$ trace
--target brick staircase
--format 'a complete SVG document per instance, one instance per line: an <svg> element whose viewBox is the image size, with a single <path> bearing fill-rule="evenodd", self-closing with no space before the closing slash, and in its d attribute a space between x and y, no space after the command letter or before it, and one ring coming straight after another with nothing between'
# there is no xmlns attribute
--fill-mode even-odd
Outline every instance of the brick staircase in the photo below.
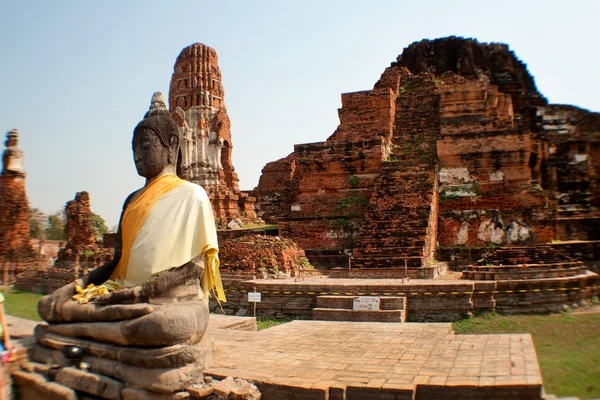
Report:
<svg viewBox="0 0 600 400"><path fill-rule="evenodd" d="M428 223L434 176L434 172L430 166L408 161L395 161L383 163L374 194L361 231L358 245L354 251L353 268L399 268L404 267L406 255L408 258L409 269L421 267L422 250L425 245L425 239Z"/></svg>
<svg viewBox="0 0 600 400"><path fill-rule="evenodd" d="M360 296L317 296L317 307L313 309L312 320L331 321L371 322L395 322L400 323L406 321L406 297L380 297L380 310L353 310L354 299Z"/></svg>
<svg viewBox="0 0 600 400"><path fill-rule="evenodd" d="M394 131L390 156L382 165L356 247L353 252L353 268L403 268L408 256L408 267L413 269L422 267L422 261L431 259L437 230L437 157L436 140L439 135L439 95L424 95L418 91L433 83L413 82L405 82L403 94L398 97L396 105L396 124Z"/></svg>

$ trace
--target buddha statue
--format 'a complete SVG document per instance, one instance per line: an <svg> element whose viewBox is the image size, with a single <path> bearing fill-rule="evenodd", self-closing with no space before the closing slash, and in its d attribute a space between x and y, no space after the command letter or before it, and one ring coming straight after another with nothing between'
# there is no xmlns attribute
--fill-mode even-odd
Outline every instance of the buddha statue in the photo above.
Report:
<svg viewBox="0 0 600 400"><path fill-rule="evenodd" d="M5 142L6 149L3 154L3 168L2 175L17 174L24 174L23 165L23 151L18 147L18 143L19 133L17 129L12 129L14 130L9 131L6 136L7 138Z"/></svg>
<svg viewBox="0 0 600 400"><path fill-rule="evenodd" d="M178 131L160 93L154 93L149 111L134 130L132 145L135 164L138 174L146 179L144 187L129 195L124 203L117 234L114 259L74 282L41 299L38 306L40 315L49 325L38 325L35 333L38 344L33 355L34 361L62 365L68 363L59 350L67 346L77 346L83 349L83 358L91 367L92 371L118 379L127 386L165 393L181 390L200 378L202 368L211 359L212 343L204 337L209 315L207 300L211 293L221 302L225 299L218 271L219 264L216 229L209 198L201 186L179 179L175 173L179 144Z"/></svg>

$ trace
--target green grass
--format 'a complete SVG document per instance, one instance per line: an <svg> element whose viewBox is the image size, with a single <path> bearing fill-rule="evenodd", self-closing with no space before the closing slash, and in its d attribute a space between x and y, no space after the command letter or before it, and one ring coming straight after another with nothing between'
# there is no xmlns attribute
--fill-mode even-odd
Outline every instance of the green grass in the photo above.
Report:
<svg viewBox="0 0 600 400"><path fill-rule="evenodd" d="M600 320L600 314L574 314L566 313L561 315L533 316L522 315L506 316L494 314L466 319L453 323L454 331L458 334L528 333L532 335L543 377L545 391L559 396L576 396L582 398L600 398Z"/></svg>
<svg viewBox="0 0 600 400"><path fill-rule="evenodd" d="M39 294L35 294L28 292L21 291L11 288L5 295L6 299L4 305L6 313L13 316L24 318L37 321L41 321L41 318L38 313L37 302L43 295Z"/></svg>
<svg viewBox="0 0 600 400"><path fill-rule="evenodd" d="M289 322L290 322L294 319L288 318L281 318L261 317L257 317L257 326L258 330L261 330L270 328L277 325Z"/></svg>

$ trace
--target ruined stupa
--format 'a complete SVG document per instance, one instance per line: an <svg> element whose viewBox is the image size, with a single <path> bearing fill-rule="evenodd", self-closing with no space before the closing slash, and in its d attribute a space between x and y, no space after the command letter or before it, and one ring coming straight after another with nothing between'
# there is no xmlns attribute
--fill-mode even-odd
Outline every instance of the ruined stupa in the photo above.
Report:
<svg viewBox="0 0 600 400"><path fill-rule="evenodd" d="M278 222L281 235L292 239L310 254L353 254L353 268L404 268L405 262L419 270L435 262L438 249L537 244L560 240L599 240L600 234L596 222L600 200L596 167L593 159L599 145L600 114L570 106L550 105L539 91L525 64L504 44L479 42L457 36L416 42L407 47L384 72L371 90L342 94L339 127L326 141L295 145L293 154L266 165L255 192L259 215L269 222Z"/></svg>
<svg viewBox="0 0 600 400"><path fill-rule="evenodd" d="M6 134L5 149L2 160L3 164L2 173L0 177L0 259L13 260L17 261L34 258L34 252L31 246L30 239L29 214L29 203L26 192L25 181L26 174L23 168L23 152L18 146L19 133L17 129L13 129Z"/></svg>
<svg viewBox="0 0 600 400"><path fill-rule="evenodd" d="M178 169L178 175L182 178L202 186L208 193L217 220L222 226L243 214L249 217L254 217L254 199L239 190L239 180L231 159L232 150L231 125L225 104L221 72L216 51L212 48L200 43L196 43L183 49L175 62L169 93L169 107L178 128L180 136L180 153Z"/></svg>

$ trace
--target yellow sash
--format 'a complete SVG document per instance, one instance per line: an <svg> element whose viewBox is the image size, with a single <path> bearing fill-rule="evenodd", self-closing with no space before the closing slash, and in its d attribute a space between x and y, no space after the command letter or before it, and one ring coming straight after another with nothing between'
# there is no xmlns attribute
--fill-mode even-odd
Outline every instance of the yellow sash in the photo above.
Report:
<svg viewBox="0 0 600 400"><path fill-rule="evenodd" d="M153 181L150 185L143 189L143 191L125 210L121 224L122 246L122 253L118 264L109 279L116 281L118 279L123 280L126 276L131 248L139 230L145 221L148 214L158 199L163 195L185 182L185 181L173 174L164 175Z"/></svg>
<svg viewBox="0 0 600 400"><path fill-rule="evenodd" d="M186 182L173 174L169 174L160 177L147 186L143 191L125 210L121 224L122 244L122 253L118 264L110 277L111 281L123 280L127 274L127 270L131 249L139 231L145 221L147 216L157 200L170 191ZM206 258L206 266L201 279L201 287L208 300L210 290L216 290L216 297L221 301L226 302L218 267L219 269L218 249L211 244L207 244L202 250L201 254L205 254Z"/></svg>
<svg viewBox="0 0 600 400"><path fill-rule="evenodd" d="M211 290L216 291L216 298L222 302L226 302L226 299L219 271L220 262L218 256L218 249L208 244L203 248L202 253L205 254L206 263L204 272L201 278L201 287L207 300L209 297L209 293Z"/></svg>

